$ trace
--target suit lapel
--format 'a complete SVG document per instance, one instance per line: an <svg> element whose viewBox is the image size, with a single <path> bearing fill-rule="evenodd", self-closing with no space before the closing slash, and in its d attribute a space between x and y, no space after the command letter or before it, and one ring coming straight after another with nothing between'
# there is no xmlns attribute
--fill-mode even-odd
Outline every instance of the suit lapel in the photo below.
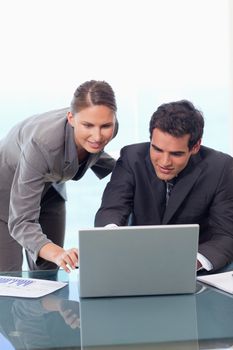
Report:
<svg viewBox="0 0 233 350"><path fill-rule="evenodd" d="M79 167L79 163L77 155L77 147L74 140L74 133L73 129L69 123L67 122L66 126L65 137L64 157L63 174L63 179L67 180L73 177L77 171Z"/></svg>
<svg viewBox="0 0 233 350"><path fill-rule="evenodd" d="M148 155L145 160L147 172L148 172L148 176L150 183L151 191L153 199L153 203L150 203L150 205L153 205L154 218L154 222L158 223L156 224L161 224L162 222L162 217L164 212L165 204L165 186L164 181L161 180L157 177L150 159L149 155Z"/></svg>
<svg viewBox="0 0 233 350"><path fill-rule="evenodd" d="M163 217L162 224L168 224L172 217L185 199L195 183L200 175L205 164L204 160L201 163L201 158L198 153L197 155L192 157L189 162L187 166L179 176L178 180L172 191L168 204Z"/></svg>

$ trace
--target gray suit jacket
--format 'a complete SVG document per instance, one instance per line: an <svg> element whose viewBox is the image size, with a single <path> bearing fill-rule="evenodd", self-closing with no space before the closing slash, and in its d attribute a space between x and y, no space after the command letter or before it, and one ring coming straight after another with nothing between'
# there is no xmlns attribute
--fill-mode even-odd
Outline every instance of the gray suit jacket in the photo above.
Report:
<svg viewBox="0 0 233 350"><path fill-rule="evenodd" d="M40 213L40 204L43 196L52 184L65 199L66 197L64 183L73 178L79 169L80 164L77 155L77 149L74 140L73 129L67 121L66 116L68 108L63 109L51 111L43 114L30 117L14 126L6 137L0 141L0 194L0 219L4 221L8 222L10 233L19 243L27 249L34 260L36 259L38 252L43 245L49 241L47 237L42 233L41 228L38 222ZM91 154L87 162L78 179L82 177L88 168L91 168L100 179L111 172L115 164L115 160L103 151L97 154Z"/></svg>
<svg viewBox="0 0 233 350"><path fill-rule="evenodd" d="M112 223L119 225L127 225L130 215L132 225L184 224L200 224L199 251L213 264L214 270L222 267L233 260L233 158L228 155L203 146L197 155L192 156L187 166L179 175L169 200L168 206L164 213L164 182L157 178L149 156L150 143L142 143L129 146L123 148L119 159L103 195L102 204L96 215L95 226L102 226Z"/></svg>

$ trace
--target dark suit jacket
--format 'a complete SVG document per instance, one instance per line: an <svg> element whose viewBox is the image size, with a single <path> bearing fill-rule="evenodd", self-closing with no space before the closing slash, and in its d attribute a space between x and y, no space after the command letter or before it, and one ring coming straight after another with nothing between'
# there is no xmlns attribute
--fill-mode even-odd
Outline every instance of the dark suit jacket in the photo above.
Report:
<svg viewBox="0 0 233 350"><path fill-rule="evenodd" d="M179 175L170 197L168 205L164 213L164 182L157 177L149 156L150 143L142 143L124 147L121 151L121 155L113 172L110 180L104 192L101 206L96 215L95 226L103 226L112 223L122 226L127 225L131 214L131 225L187 224L200 224L199 250L213 265L215 271L233 260L233 158L228 155L203 146L197 155L192 156L187 166Z"/></svg>

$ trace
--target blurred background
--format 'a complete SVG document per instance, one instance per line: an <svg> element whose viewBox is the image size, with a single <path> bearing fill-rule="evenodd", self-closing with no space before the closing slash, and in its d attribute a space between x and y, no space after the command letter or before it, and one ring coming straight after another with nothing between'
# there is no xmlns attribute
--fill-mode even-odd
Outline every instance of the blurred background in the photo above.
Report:
<svg viewBox="0 0 233 350"><path fill-rule="evenodd" d="M89 79L105 80L111 84L116 94L120 127L118 135L106 148L107 152L118 158L120 148L127 144L148 141L149 137L148 126L151 115L161 103L182 99L189 99L204 113L205 125L203 144L233 154L232 130L233 110L232 88L233 8L231 0L51 0L8 0L0 2L0 114L1 120L0 137L2 138L15 123L31 115L63 107L69 106L73 93L77 86ZM79 228L92 227L95 213L99 207L103 190L109 178L100 180L89 171L80 182L68 182L67 222L66 247L77 246L77 232Z"/></svg>

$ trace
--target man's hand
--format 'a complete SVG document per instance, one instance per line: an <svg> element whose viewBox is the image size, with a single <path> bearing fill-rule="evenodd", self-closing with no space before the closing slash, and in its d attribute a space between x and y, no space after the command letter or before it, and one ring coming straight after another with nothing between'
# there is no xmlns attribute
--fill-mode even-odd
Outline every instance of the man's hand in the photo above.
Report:
<svg viewBox="0 0 233 350"><path fill-rule="evenodd" d="M202 267L202 265L199 260L197 260L196 267L196 269L197 271L201 269Z"/></svg>

